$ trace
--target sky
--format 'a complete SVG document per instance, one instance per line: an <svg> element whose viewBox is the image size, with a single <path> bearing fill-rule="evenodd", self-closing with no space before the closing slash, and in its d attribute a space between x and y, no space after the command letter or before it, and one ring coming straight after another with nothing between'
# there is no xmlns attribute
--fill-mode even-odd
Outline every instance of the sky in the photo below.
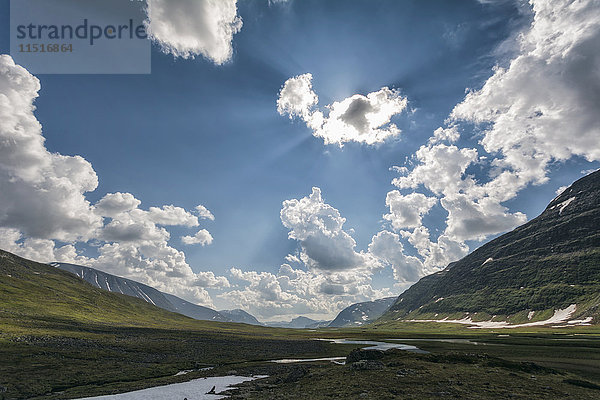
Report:
<svg viewBox="0 0 600 400"><path fill-rule="evenodd" d="M263 320L287 320L299 315L328 320L351 303L398 295L421 277L440 270L484 243L538 215L561 189L600 166L600 7L595 0L485 0L430 1L192 0L149 0L145 14L151 42L151 74L33 74L10 57L9 1L1 0L0 9L0 248L42 262L59 261L85 265L147 284L190 301L218 309L242 308Z"/></svg>

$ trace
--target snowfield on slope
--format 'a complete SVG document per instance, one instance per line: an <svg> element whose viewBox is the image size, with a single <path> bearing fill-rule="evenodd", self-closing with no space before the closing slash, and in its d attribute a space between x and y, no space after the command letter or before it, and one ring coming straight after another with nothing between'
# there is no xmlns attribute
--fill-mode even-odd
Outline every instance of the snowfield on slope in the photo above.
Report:
<svg viewBox="0 0 600 400"><path fill-rule="evenodd" d="M470 316L464 318L459 320L451 320L446 318L442 319L420 319L404 320L407 322L428 322L455 323L469 325L469 329L494 328L514 328L549 325L554 324L567 323L571 326L582 325L588 325L592 321L592 317L589 317L583 320L568 320L576 311L576 304L572 304L564 309L555 310L553 316L545 320L519 324L510 324L505 321L473 321Z"/></svg>

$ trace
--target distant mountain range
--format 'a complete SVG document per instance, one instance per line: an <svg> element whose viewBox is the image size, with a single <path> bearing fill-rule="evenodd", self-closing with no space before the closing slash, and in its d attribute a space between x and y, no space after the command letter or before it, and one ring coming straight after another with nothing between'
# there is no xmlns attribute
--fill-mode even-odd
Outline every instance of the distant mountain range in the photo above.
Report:
<svg viewBox="0 0 600 400"><path fill-rule="evenodd" d="M339 313L335 319L328 324L328 327L343 327L360 326L374 321L383 315L387 310L395 301L397 297L390 297L372 301L353 304L347 307Z"/></svg>
<svg viewBox="0 0 600 400"><path fill-rule="evenodd" d="M303 329L307 328L312 329L327 326L330 321L324 321L316 320L302 316L298 316L300 317L294 318L290 321L281 321L267 322L266 325L272 327L292 328L297 329Z"/></svg>
<svg viewBox="0 0 600 400"><path fill-rule="evenodd" d="M97 270L93 268L71 264L54 262L49 265L74 274L96 287L110 292L119 293L139 298L151 304L169 311L176 312L195 319L202 320L208 320L226 322L236 322L260 325L260 322L253 316L241 310L225 311L222 313L207 307L197 305L170 294L161 292L156 289L144 284L128 279L120 277Z"/></svg>
<svg viewBox="0 0 600 400"><path fill-rule="evenodd" d="M254 325L264 325L254 317L254 316L243 310L239 309L235 309L233 310L219 310L218 312L223 316L228 319L232 321Z"/></svg>
<svg viewBox="0 0 600 400"><path fill-rule="evenodd" d="M504 326L508 324L552 324L562 326L568 326L597 323L600 316L600 170L578 180L553 200L541 215L522 226L491 241L457 262L451 264L444 270L423 278L403 293L377 323L411 320L442 320L472 324L484 327Z"/></svg>

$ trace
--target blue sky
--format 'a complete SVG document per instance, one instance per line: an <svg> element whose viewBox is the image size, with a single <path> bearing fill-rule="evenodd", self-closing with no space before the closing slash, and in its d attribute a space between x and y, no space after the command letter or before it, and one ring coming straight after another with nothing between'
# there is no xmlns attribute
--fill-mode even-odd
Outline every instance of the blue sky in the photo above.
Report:
<svg viewBox="0 0 600 400"><path fill-rule="evenodd" d="M234 296L248 298L256 277L240 275L253 271L277 274L287 255L310 251L310 240L287 238L296 228L282 224L282 202L309 196L314 186L320 188L323 200L347 220L342 229L356 241L356 251L366 253L374 235L383 230L394 231L382 216L390 212L385 200L388 192L398 189L391 183L400 173L389 169L412 159L409 170L420 163L413 156L445 122L456 105L464 101L466 89L480 90L494 74L494 65L506 66L520 53L516 33L530 30L534 15L529 5L510 1L483 3L476 1L292 1L270 4L266 1L239 0L236 10L244 25L231 39L232 56L221 65L200 49L195 59L165 53L159 44L170 39L157 38L152 47L152 73L148 75L37 75L41 85L34 115L41 124L48 152L81 156L91 164L98 178L98 188L84 195L92 205L109 193L130 193L141 202L142 209L172 205L191 211L200 203L212 212L215 220L201 219L199 227L208 230L214 241L209 245L183 245L179 238L199 230L189 226L169 226L169 245L184 252L193 273L210 271L229 280L232 296L222 296L224 289L215 285L205 288L211 299L205 302L219 308L245 306L232 300ZM288 79L308 73L312 74L312 89L319 97L318 107L388 87L407 100L407 107L390 118L401 133L373 146L353 141L326 145L301 118L290 118L276 109L281 89ZM599 167L593 153L571 148L569 156L548 153L549 163L542 168L549 181L535 185L535 179L525 180L516 194L500 202L508 214L523 212L529 219L540 213L559 188L582 176L581 171ZM380 294L397 294L411 282L399 280L394 266L369 268L370 289L359 295L336 298L336 306ZM452 143L459 148L481 148L480 141L495 120L480 124L462 117L460 137ZM265 318L302 314L329 316L333 311L303 304L285 309L245 307ZM421 217L430 232L432 242L445 230L448 213L439 202ZM81 239L63 240L47 236L59 245L71 242L83 257L97 258L98 242ZM0 53L9 54L8 1L0 2ZM478 184L491 180L491 165L473 162L466 170ZM329 272L314 259L293 266L321 278ZM460 236L471 250L507 229L499 228L477 238ZM416 248L408 244L406 235L403 239L405 256L420 257ZM430 197L433 191L421 180L418 191ZM413 190L404 186L400 191L405 195ZM26 234L14 243L23 246ZM139 270L130 276L143 278ZM232 266L241 273L231 275Z"/></svg>

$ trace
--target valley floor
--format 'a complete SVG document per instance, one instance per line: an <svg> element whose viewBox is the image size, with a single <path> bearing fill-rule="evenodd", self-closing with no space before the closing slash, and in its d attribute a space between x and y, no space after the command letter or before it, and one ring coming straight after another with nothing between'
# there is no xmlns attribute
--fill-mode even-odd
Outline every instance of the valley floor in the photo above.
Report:
<svg viewBox="0 0 600 400"><path fill-rule="evenodd" d="M521 332L475 332L428 325L423 332L423 324L410 325L404 332L367 329L304 331L253 327L245 325L205 323L202 329L190 330L115 327L71 324L57 321L41 321L18 332L12 319L12 330L0 332L0 399L67 399L122 392L209 376L238 375L270 375L266 378L241 384L239 389L230 392L234 399L417 399L450 398L473 399L503 398L540 399L545 398L600 399L600 336L594 326L585 330ZM284 365L267 362L273 359L345 356L359 346L335 344L314 339L318 337L348 337L379 340L404 337L406 342L430 353L417 354L399 350L388 350L381 360L350 363L344 367L327 361ZM187 374L176 374L187 369Z"/></svg>

